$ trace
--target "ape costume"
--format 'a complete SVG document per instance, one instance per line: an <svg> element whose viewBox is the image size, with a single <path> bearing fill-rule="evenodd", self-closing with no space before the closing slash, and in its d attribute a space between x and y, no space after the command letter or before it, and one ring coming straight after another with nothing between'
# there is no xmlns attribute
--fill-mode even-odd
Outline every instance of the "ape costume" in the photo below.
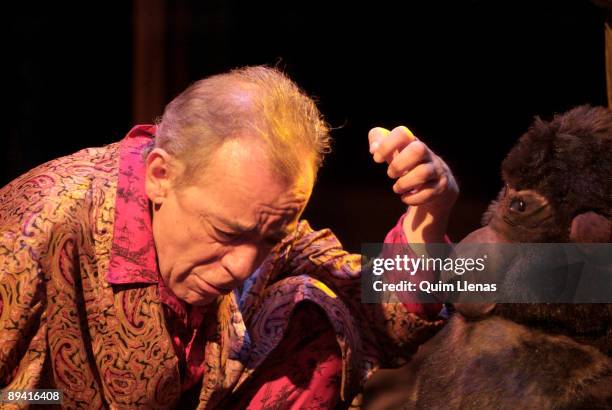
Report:
<svg viewBox="0 0 612 410"><path fill-rule="evenodd" d="M406 370L404 393L386 408L505 409L523 408L586 409L612 409L612 304L489 304L458 304L446 327L424 346ZM507 156L502 165L502 173L505 185L484 216L482 228L468 235L461 243L611 242L612 238L612 113L606 109L580 106L547 122L538 118Z"/></svg>

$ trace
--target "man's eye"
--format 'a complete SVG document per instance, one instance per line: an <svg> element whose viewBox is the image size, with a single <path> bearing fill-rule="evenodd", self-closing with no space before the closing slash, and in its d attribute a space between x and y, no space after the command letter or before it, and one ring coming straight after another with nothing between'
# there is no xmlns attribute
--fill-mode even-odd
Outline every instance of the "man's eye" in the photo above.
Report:
<svg viewBox="0 0 612 410"><path fill-rule="evenodd" d="M510 202L509 207L512 211L521 213L525 211L526 207L526 205L522 198L515 198Z"/></svg>
<svg viewBox="0 0 612 410"><path fill-rule="evenodd" d="M239 233L233 232L229 232L221 230L217 228L214 228L216 234L221 240L225 240L230 241L235 239L239 237L240 235Z"/></svg>

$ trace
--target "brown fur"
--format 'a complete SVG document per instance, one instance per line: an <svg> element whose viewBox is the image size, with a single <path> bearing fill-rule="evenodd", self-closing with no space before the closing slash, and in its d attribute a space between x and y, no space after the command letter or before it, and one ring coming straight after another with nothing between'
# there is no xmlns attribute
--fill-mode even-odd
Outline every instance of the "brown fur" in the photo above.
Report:
<svg viewBox="0 0 612 410"><path fill-rule="evenodd" d="M612 360L594 348L580 344L567 337L548 335L497 317L475 322L468 321L456 314L435 339L434 345L429 348L437 353L424 357L417 370L417 379L411 392L409 402L404 404L404 408L427 409L447 408L502 409L527 408L556 409L603 409L612 407L612 397L609 393L612 382Z"/></svg>

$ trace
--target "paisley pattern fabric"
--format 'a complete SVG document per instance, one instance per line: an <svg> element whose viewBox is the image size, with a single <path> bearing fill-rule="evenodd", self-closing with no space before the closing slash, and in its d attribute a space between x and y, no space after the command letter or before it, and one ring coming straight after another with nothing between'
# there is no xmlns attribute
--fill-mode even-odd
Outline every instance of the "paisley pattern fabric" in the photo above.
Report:
<svg viewBox="0 0 612 410"><path fill-rule="evenodd" d="M18 178L0 190L0 388L13 389L57 388L64 391L64 408L136 408L163 409L175 407L181 393L179 363L165 320L158 287L153 283L134 285L110 283L105 276L109 269L127 270L149 265L151 261L138 260L139 248L113 248L113 235L121 235L121 227L114 225L117 200L129 201L129 192L117 190L119 178L129 178L129 170L120 169L119 162L122 150L145 150L146 144L129 134L123 141L101 148L86 149L42 165ZM438 330L442 322L417 316L400 304L378 305L360 304L360 256L347 254L330 230L314 231L302 220L297 230L276 247L258 270L241 289L218 299L207 311L203 319L205 368L198 409L222 408L232 393L247 385L253 375L283 338L294 309L306 301L321 307L335 332L342 359L341 400L349 401L357 394L364 381L379 367L401 365L412 355L418 346ZM118 252L135 263L110 266L111 256Z"/></svg>
<svg viewBox="0 0 612 410"><path fill-rule="evenodd" d="M339 400L342 360L334 329L330 326L325 313L321 308L311 303L301 303L292 314L288 331L277 347L255 372L252 378L248 381L234 394L230 395L222 406L228 409L269 410L276 409L305 409L314 410L335 408Z"/></svg>

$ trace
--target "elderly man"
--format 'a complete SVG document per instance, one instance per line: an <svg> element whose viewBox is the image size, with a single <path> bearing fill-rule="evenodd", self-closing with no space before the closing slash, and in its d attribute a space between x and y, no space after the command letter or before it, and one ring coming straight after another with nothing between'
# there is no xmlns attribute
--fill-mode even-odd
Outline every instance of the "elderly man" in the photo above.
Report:
<svg viewBox="0 0 612 410"><path fill-rule="evenodd" d="M359 256L347 254L329 230L314 231L300 217L309 199L323 156L329 149L328 129L314 103L278 70L264 67L250 67L198 81L167 105L159 126L137 126L119 143L84 150L37 167L0 190L0 389L11 390L53 388L63 390L63 406L71 408L273 408L330 408L353 399L368 376L379 367L401 364L440 326L435 305L363 305L359 298ZM393 189L410 208L386 239L390 242L443 241L447 217L458 191L449 167L403 126L390 131L378 127L369 132L370 150L376 162L389 162L388 175L397 180Z"/></svg>

